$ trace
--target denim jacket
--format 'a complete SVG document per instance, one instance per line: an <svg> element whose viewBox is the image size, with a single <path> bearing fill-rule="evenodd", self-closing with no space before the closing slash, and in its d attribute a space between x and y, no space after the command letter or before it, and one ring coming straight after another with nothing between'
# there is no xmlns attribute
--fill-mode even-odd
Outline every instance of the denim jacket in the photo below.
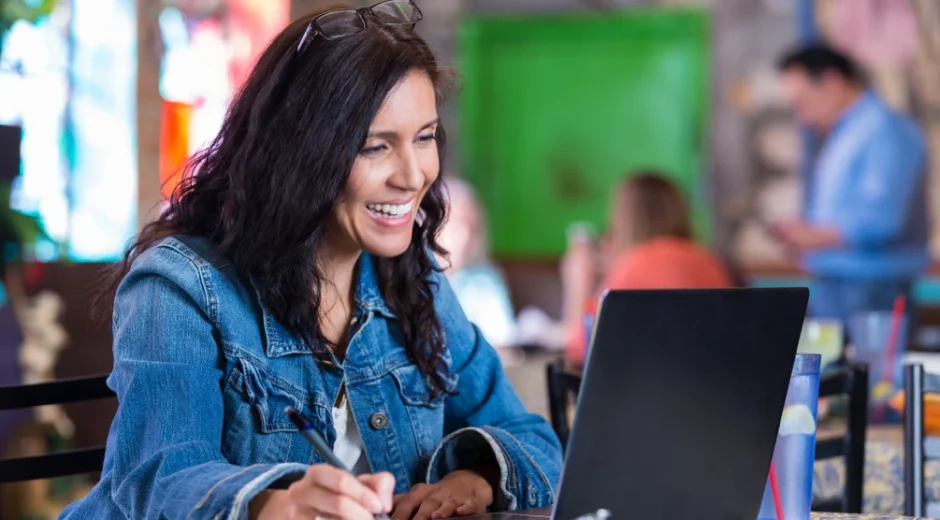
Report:
<svg viewBox="0 0 940 520"><path fill-rule="evenodd" d="M69 506L60 518L203 519L246 519L251 498L280 479L300 475L309 465L323 461L295 430L283 411L288 405L304 412L331 444L336 439L331 410L344 383L371 471L389 471L396 479L395 494L407 492L417 482L435 483L449 472L478 464L483 456L498 462L501 475L493 509L520 509L551 505L561 469L560 443L544 419L527 412L503 372L496 353L465 316L444 276L435 273L434 304L444 331L449 393L433 397L426 377L406 355L399 322L380 294L372 257L364 253L359 263L355 318L344 364L317 362L306 344L283 326L262 306L250 284L242 284L232 265L216 255L211 244L202 238L168 238L142 253L118 288L113 315L114 367L108 383L118 396L119 407L110 429L102 478L86 498Z"/></svg>

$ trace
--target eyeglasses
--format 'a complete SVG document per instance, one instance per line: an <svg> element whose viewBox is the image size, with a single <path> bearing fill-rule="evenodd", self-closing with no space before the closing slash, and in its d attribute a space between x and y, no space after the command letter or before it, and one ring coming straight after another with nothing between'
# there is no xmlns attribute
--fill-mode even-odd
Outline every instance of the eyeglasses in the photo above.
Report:
<svg viewBox="0 0 940 520"><path fill-rule="evenodd" d="M365 30L367 16L384 26L405 26L409 25L413 28L415 24L423 18L421 11L411 0L386 0L370 7L358 9L338 9L324 12L315 17L307 26L296 52L300 53L315 36L319 35L328 40L332 40L349 36Z"/></svg>

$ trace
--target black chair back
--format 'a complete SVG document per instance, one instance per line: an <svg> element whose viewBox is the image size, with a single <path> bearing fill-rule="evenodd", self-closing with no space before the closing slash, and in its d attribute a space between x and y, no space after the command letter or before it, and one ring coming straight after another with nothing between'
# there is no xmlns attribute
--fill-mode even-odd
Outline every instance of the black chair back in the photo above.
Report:
<svg viewBox="0 0 940 520"><path fill-rule="evenodd" d="M926 373L920 364L905 365L904 388L905 395L904 434L904 445L905 516L925 516L926 505L924 475L925 457L924 446L925 435L924 420L924 396L929 393L940 394L940 375Z"/></svg>
<svg viewBox="0 0 940 520"><path fill-rule="evenodd" d="M848 399L847 429L844 436L818 440L815 449L815 460L821 460L842 457L844 461L846 479L842 497L832 500L813 502L812 511L861 514L863 503L865 452L867 426L869 373L867 364L854 364L821 378L819 394L821 398L845 395Z"/></svg>
<svg viewBox="0 0 940 520"><path fill-rule="evenodd" d="M56 381L38 384L0 387L0 411L31 408L49 405L56 405L114 397L115 393L106 386L106 375L97 376ZM36 456L4 460L0 460L0 484L39 479L45 479L101 471L105 452L104 446Z"/></svg>
<svg viewBox="0 0 940 520"><path fill-rule="evenodd" d="M570 402L576 401L581 383L581 377L567 369L562 358L551 363L547 367L547 381L549 409L551 424L561 443L563 451L566 447L570 433L569 419L570 415Z"/></svg>

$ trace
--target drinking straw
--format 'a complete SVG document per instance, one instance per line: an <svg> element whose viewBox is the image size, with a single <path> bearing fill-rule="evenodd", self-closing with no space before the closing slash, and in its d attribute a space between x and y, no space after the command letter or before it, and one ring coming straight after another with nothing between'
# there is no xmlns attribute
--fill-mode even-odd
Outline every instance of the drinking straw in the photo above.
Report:
<svg viewBox="0 0 940 520"><path fill-rule="evenodd" d="M777 520L784 520L783 510L776 470L774 464L773 459L770 466L769 477L772 495L776 514Z"/></svg>
<svg viewBox="0 0 940 520"><path fill-rule="evenodd" d="M889 331L889 336L887 341L886 356L886 360L881 379L881 383L887 385L892 385L894 380L895 360L897 352L901 326L906 306L906 296L902 294L895 299L892 315L891 327ZM883 408L879 407L876 411L877 420L880 420L883 415Z"/></svg>
<svg viewBox="0 0 940 520"><path fill-rule="evenodd" d="M899 339L901 325L905 310L906 304L906 297L902 294L897 297L894 303L891 326L888 339L887 348L887 363L884 368L882 378L882 382L893 382L894 378L893 376L894 372L893 366L895 361Z"/></svg>

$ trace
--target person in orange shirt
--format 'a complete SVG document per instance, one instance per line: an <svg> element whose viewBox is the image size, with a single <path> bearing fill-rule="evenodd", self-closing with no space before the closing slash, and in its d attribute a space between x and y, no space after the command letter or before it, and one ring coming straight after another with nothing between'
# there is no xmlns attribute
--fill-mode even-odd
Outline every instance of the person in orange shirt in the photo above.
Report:
<svg viewBox="0 0 940 520"><path fill-rule="evenodd" d="M602 282L597 286L598 272L593 245L587 239L573 240L562 264L564 321L568 336L566 356L571 364L582 365L586 354L587 332L584 316L593 316L596 311L598 300L603 291L617 289L655 289L722 288L735 286L730 272L721 259L693 240L688 206L678 188L660 172L640 170L624 179L615 191L608 247L604 259Z"/></svg>

